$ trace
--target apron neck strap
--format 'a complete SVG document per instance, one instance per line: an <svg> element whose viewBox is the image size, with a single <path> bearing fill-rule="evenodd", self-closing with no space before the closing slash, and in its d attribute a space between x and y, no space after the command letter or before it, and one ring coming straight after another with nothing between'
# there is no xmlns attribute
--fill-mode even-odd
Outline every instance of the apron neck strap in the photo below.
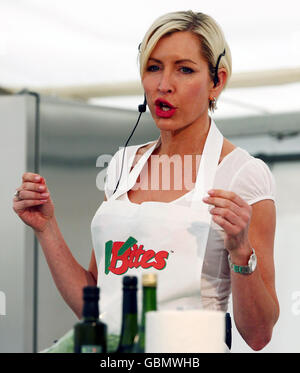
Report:
<svg viewBox="0 0 300 373"><path fill-rule="evenodd" d="M211 119L210 129L206 140L201 159L197 175L197 177L192 199L192 207L196 207L199 202L203 203L202 198L206 195L207 191L213 188L214 181L222 149L223 143L223 136L218 129L215 124L213 120Z"/></svg>
<svg viewBox="0 0 300 373"><path fill-rule="evenodd" d="M127 157L125 153L124 162L124 169L122 177L118 188L116 192L111 196L109 200L114 200L124 193L131 189L134 185L141 171L148 159L152 153L160 143L160 136L157 141L146 151L138 161L131 172L129 173L131 167L138 147L134 147L134 152ZM123 152L130 149L123 148ZM120 158L122 159L123 153Z"/></svg>

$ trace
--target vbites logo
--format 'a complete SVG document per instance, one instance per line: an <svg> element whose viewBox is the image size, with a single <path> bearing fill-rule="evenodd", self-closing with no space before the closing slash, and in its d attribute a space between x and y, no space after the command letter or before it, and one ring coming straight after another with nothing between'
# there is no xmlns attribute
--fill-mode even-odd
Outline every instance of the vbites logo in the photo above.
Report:
<svg viewBox="0 0 300 373"><path fill-rule="evenodd" d="M126 242L116 241L107 241L105 245L105 274L108 274L110 272L119 275L126 273L129 268L136 268L141 267L145 269L152 267L159 270L165 268L169 253L166 251L160 251L156 253L154 250L143 250L144 245L136 245L137 241L134 237L129 237Z"/></svg>

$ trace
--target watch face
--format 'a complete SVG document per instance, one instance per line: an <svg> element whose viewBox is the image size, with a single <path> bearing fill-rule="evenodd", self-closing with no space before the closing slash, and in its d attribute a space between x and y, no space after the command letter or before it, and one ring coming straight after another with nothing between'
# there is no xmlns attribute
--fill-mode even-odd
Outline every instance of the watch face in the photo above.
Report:
<svg viewBox="0 0 300 373"><path fill-rule="evenodd" d="M252 254L249 260L249 263L248 264L250 268L250 269L252 273L255 269L257 264L257 258L255 254Z"/></svg>

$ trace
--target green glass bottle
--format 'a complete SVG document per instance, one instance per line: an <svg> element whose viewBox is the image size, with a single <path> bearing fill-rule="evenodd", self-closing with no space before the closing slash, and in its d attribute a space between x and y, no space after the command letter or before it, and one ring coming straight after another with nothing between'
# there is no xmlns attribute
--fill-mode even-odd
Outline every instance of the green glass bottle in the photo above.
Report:
<svg viewBox="0 0 300 373"><path fill-rule="evenodd" d="M123 299L122 320L122 324L119 345L116 352L119 353L129 353L133 352L134 344L134 338L136 337L138 329L137 308L137 276L123 276Z"/></svg>
<svg viewBox="0 0 300 373"><path fill-rule="evenodd" d="M99 320L99 295L100 289L96 286L88 286L83 288L83 297L84 303L83 307L82 320L74 326L74 353L107 353L107 328L106 324Z"/></svg>
<svg viewBox="0 0 300 373"><path fill-rule="evenodd" d="M146 316L146 312L151 311L155 311L157 306L156 302L156 298L157 278L156 274L150 273L142 275L143 297L143 305L141 319L141 323L140 323L138 335L135 341L135 347L134 351L137 353L145 353L145 334Z"/></svg>

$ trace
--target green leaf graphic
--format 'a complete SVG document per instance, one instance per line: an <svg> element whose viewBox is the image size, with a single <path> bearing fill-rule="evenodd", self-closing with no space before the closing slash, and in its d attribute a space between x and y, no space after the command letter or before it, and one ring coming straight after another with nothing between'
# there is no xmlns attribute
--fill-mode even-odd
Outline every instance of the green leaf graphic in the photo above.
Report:
<svg viewBox="0 0 300 373"><path fill-rule="evenodd" d="M111 256L113 244L113 241L111 240L109 241L107 241L105 245L105 274L107 274L109 273L109 269L108 269L110 265L111 260Z"/></svg>
<svg viewBox="0 0 300 373"><path fill-rule="evenodd" d="M118 255L120 255L124 254L126 250L134 245L137 241L135 238L131 237L129 237L124 243L121 247L118 252Z"/></svg>

